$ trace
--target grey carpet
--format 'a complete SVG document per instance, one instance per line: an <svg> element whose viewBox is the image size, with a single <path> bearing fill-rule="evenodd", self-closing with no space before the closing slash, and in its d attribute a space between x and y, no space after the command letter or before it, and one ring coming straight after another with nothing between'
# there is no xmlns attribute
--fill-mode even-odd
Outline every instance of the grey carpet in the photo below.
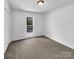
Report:
<svg viewBox="0 0 79 59"><path fill-rule="evenodd" d="M74 59L74 53L73 49L71 49L65 46L50 39L42 36L39 37L26 39L17 41L10 43L10 44L6 52L5 51L4 59Z"/></svg>

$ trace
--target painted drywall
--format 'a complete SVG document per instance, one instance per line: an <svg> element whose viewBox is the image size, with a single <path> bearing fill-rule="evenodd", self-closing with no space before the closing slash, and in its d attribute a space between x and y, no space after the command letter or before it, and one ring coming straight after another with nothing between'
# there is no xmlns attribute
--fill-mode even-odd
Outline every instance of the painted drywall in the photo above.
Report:
<svg viewBox="0 0 79 59"><path fill-rule="evenodd" d="M34 13L23 11L16 10L15 12L15 9L12 13L12 25L13 23L12 28L13 26L12 30L13 28L12 33L12 38L13 40L17 40L31 37L38 36L42 35L42 17L44 17L40 14ZM27 32L26 23L26 18L29 17L33 17L33 32L29 33Z"/></svg>
<svg viewBox="0 0 79 59"><path fill-rule="evenodd" d="M11 34L10 36L11 32L10 24L11 26L10 21L11 18L10 13L10 9L8 5L7 0L5 0L4 11L4 52L5 52L7 48L9 43L10 43L11 39Z"/></svg>
<svg viewBox="0 0 79 59"><path fill-rule="evenodd" d="M44 13L50 11L50 10L58 7L63 5L68 4L74 1L75 0L45 0L45 2L43 6L37 6L39 5L35 2L38 0L8 0L10 4L11 8L15 9L15 8L20 10L24 10L34 12Z"/></svg>
<svg viewBox="0 0 79 59"><path fill-rule="evenodd" d="M60 8L58 8L50 12L45 14L45 16L44 23L45 21L44 26L44 35L52 39L65 45L71 48L74 48L74 12L73 14L74 10L73 3L70 4L65 6L64 6Z"/></svg>
<svg viewBox="0 0 79 59"><path fill-rule="evenodd" d="M65 45L69 47L73 48L74 44L73 46L74 37L73 32L74 32L73 28L74 24L72 23L74 22L73 18L74 20L73 16L74 18L73 13L73 4L67 5L60 8L58 8L50 12L45 14L41 14L30 12L23 11L19 10L16 10L10 11L10 9L7 2L6 1L6 0L5 1L5 6L4 11L5 15L4 13L5 23L5 30L3 31L5 31L4 35L5 33L4 46L4 51L6 51L8 45L11 41L27 38L37 36L44 35L52 39ZM27 33L26 24L26 17L33 17L33 32L31 33Z"/></svg>

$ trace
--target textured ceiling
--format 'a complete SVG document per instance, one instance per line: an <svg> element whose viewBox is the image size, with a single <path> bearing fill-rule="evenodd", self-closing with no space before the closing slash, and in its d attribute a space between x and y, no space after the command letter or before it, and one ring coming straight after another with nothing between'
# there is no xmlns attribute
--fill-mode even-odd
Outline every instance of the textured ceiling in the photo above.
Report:
<svg viewBox="0 0 79 59"><path fill-rule="evenodd" d="M43 12L47 12L54 9L58 7L60 7L73 2L73 0L44 0L45 2L46 3L42 6L38 6L36 2L38 0L8 0L9 4L12 9L16 9L21 10L33 12L38 12L42 13Z"/></svg>

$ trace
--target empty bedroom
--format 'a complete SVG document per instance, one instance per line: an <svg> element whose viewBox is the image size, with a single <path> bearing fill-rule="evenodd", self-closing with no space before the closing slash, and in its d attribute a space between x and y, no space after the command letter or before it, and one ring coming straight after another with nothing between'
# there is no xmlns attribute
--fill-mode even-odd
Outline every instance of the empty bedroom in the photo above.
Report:
<svg viewBox="0 0 79 59"><path fill-rule="evenodd" d="M74 0L4 0L4 59L74 59Z"/></svg>

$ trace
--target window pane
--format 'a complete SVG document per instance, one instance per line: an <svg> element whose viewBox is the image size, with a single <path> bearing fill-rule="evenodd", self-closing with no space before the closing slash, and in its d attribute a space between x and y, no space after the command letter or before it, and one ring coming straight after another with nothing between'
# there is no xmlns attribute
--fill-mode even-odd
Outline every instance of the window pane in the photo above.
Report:
<svg viewBox="0 0 79 59"><path fill-rule="evenodd" d="M27 17L27 32L32 32L33 30L33 21L32 17Z"/></svg>

